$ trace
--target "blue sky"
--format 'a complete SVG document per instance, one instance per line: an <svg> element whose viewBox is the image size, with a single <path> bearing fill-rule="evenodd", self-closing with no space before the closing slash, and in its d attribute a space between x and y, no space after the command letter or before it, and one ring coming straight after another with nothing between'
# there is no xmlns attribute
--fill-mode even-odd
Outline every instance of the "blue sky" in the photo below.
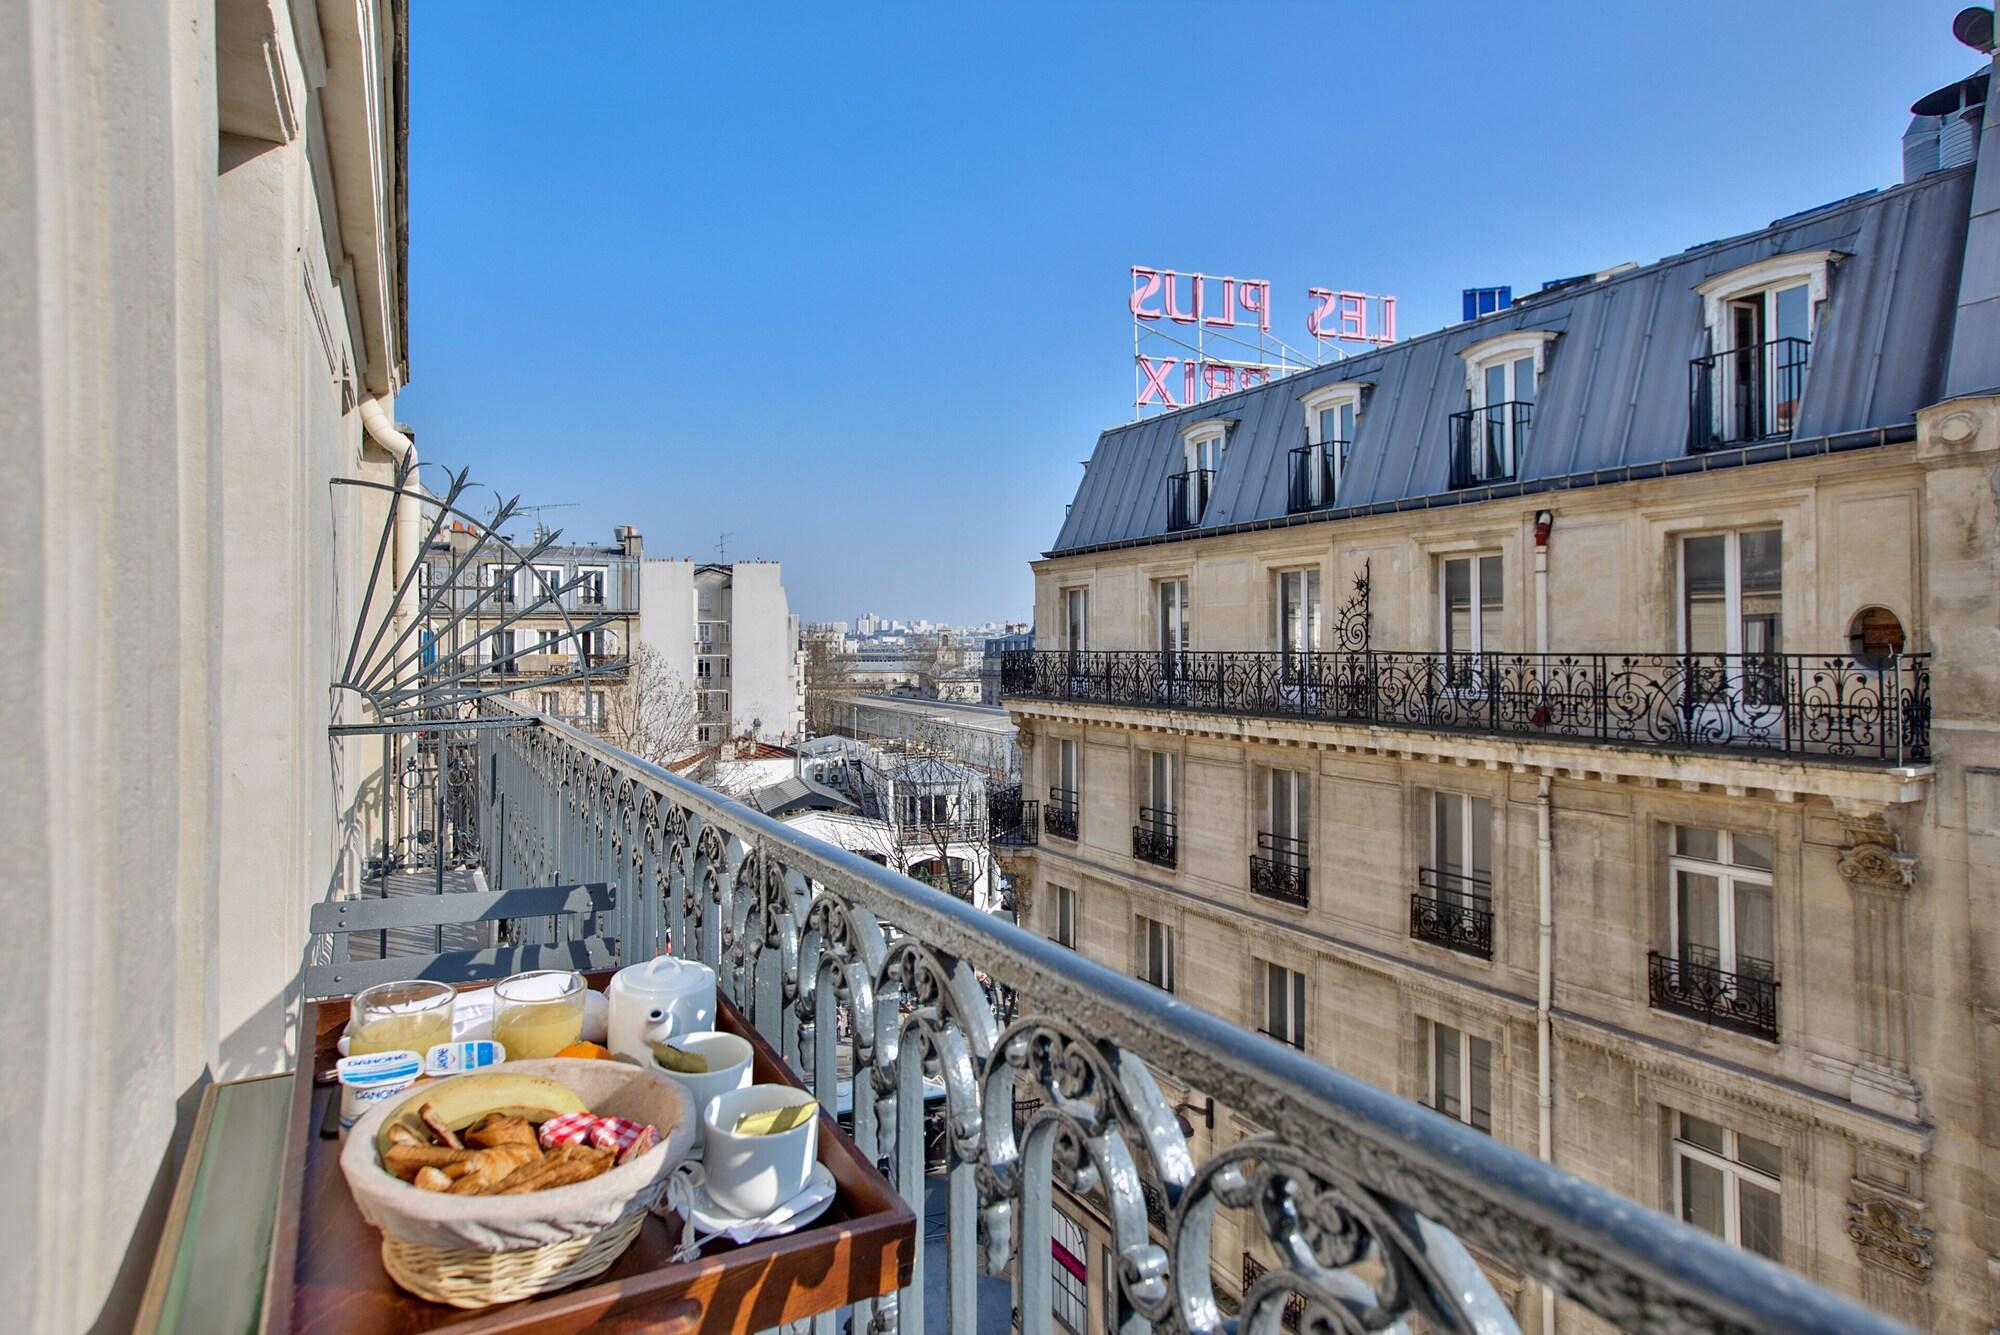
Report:
<svg viewBox="0 0 2000 1335"><path fill-rule="evenodd" d="M411 251L412 382L397 405L426 454L533 502L575 502L547 518L575 536L636 523L651 554L714 557L723 530L731 557L782 559L794 609L809 619L850 619L862 612L965 621L1028 615L1031 560L1052 541L1098 431L1133 415L1128 267L1136 263L1271 279L1275 332L1303 345L1308 285L1395 293L1404 336L1456 321L1464 286L1541 281L1671 252L1897 178L1909 103L1979 65L1948 33L1955 2L1453 5L1427 4L413 5Z"/></svg>

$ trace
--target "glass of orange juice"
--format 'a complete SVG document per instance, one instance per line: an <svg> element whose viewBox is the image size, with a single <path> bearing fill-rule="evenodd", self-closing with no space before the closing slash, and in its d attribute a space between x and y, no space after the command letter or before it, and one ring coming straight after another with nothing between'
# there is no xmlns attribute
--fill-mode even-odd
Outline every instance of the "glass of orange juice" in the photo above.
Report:
<svg viewBox="0 0 2000 1335"><path fill-rule="evenodd" d="M424 1057L432 1046L452 1041L452 1009L456 991L450 985L434 981L406 980L375 985L354 996L348 1030L349 1055L357 1056L388 1051L410 1050Z"/></svg>
<svg viewBox="0 0 2000 1335"><path fill-rule="evenodd" d="M576 971L542 970L513 975L495 986L496 1011L493 1036L504 1048L508 1060L550 1057L580 1039L584 1015L585 982Z"/></svg>

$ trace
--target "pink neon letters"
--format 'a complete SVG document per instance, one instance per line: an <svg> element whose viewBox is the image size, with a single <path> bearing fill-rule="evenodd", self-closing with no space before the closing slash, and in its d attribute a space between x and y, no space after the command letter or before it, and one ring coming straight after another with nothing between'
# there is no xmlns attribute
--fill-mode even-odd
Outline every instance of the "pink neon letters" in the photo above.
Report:
<svg viewBox="0 0 2000 1335"><path fill-rule="evenodd" d="M1308 290L1309 297L1315 304L1308 314L1307 323L1309 332L1316 338L1385 345L1395 341L1395 314L1396 298L1389 296L1377 298L1358 292L1333 290L1315 287ZM1367 331L1370 302L1379 303L1378 327L1373 334Z"/></svg>

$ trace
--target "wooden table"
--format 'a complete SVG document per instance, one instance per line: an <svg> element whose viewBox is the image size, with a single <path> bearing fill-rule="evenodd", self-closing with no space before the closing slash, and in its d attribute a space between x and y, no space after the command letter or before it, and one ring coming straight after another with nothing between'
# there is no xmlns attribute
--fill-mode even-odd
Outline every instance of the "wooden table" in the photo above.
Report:
<svg viewBox="0 0 2000 1335"><path fill-rule="evenodd" d="M651 1332L655 1335L747 1335L892 1292L910 1281L916 1246L914 1214L895 1190L823 1111L818 1133L819 1157L835 1178L837 1194L826 1215L797 1233L738 1246L721 1237L704 1245L701 1257L684 1264L672 1260L682 1227L678 1217L651 1216L622 1258L597 1278L542 1297L471 1311L425 1302L394 1286L380 1262L380 1234L361 1218L338 1164L340 1142L320 1134L340 1088L305 1076L332 1069L349 1008L346 998L306 1005L302 1019L301 1072L295 1086L261 1330L308 1335L391 1335L448 1328L457 1335L479 1332ZM720 997L718 1027L743 1035L754 1048L754 1079L759 1083L799 1084L777 1053ZM591 983L600 989L608 976L595 975Z"/></svg>

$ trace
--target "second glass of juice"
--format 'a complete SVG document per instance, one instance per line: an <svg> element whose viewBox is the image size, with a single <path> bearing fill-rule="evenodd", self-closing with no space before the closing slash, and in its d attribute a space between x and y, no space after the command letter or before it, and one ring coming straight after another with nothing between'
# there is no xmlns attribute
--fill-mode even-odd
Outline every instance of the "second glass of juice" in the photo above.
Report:
<svg viewBox="0 0 2000 1335"><path fill-rule="evenodd" d="M432 1046L452 1041L452 1010L456 991L446 983L408 980L377 985L357 994L352 1003L348 1030L349 1056L406 1050L425 1056Z"/></svg>
<svg viewBox="0 0 2000 1335"><path fill-rule="evenodd" d="M550 1057L580 1039L584 1015L585 983L575 971L543 970L514 975L494 986L496 1009L493 1036L504 1048L508 1060Z"/></svg>

